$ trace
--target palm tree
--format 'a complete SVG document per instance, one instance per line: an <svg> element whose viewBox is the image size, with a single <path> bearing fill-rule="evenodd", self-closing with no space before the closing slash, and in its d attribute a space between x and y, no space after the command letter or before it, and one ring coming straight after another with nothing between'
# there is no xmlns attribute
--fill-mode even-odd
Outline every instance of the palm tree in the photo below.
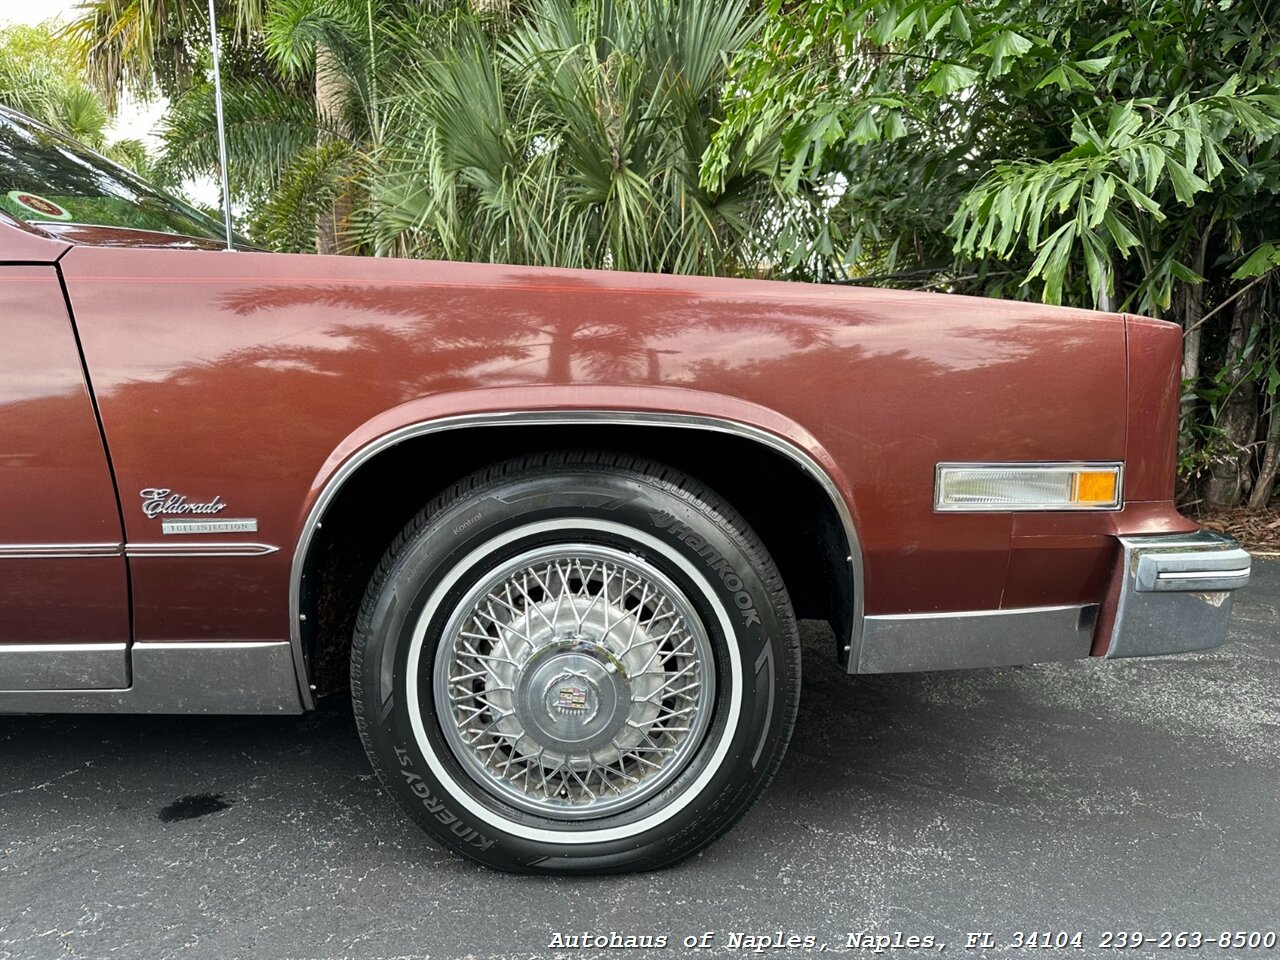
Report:
<svg viewBox="0 0 1280 960"><path fill-rule="evenodd" d="M187 0L83 0L73 21L63 30L63 37L73 44L85 68L86 74L114 111L119 94L127 89L144 96L157 91L171 98L204 78L209 33L206 4ZM217 0L218 22L230 30L224 46L244 46L261 27L266 0Z"/></svg>
<svg viewBox="0 0 1280 960"><path fill-rule="evenodd" d="M347 123L354 99L367 92L368 49L356 41L364 32L354 19L357 8L372 17L372 0L218 0L216 7L222 49L231 180L237 205L249 209L259 235L282 249L305 249L318 241L323 253L336 249L343 224L330 212L347 191L345 185L356 150L348 148L365 132ZM163 130L165 147L161 170L171 179L215 172L218 161L216 134L209 121L214 114L208 18L205 5L179 0L88 0L65 34L77 45L88 74L112 102L126 88L143 95L158 92L171 100Z"/></svg>
<svg viewBox="0 0 1280 960"><path fill-rule="evenodd" d="M255 239L277 249L395 253L403 255L693 273L748 272L757 267L760 227L778 214L763 163L739 150L715 191L699 185L702 157L719 118L727 61L756 30L745 0L542 0L532 8L452 0L218 0L224 40L224 85L233 192ZM150 81L172 99L164 129L164 166L174 178L216 170L217 154L202 5L168 0L90 0L74 32L101 82L116 85Z"/></svg>
<svg viewBox="0 0 1280 960"><path fill-rule="evenodd" d="M152 161L143 144L135 139L107 139L111 115L100 94L81 80L71 60L64 56L49 23L33 26L13 26L0 31L0 103L15 109L95 149L144 176L151 172Z"/></svg>
<svg viewBox="0 0 1280 960"><path fill-rule="evenodd" d="M399 75L387 96L384 141L374 160L368 223L373 244L380 250L448 258L689 273L739 272L751 268L751 235L769 208L769 183L744 156L736 157L721 189L711 193L699 185L700 162L718 118L727 59L747 42L755 27L744 0L544 0L508 34L494 37L473 22L460 24L448 43Z"/></svg>

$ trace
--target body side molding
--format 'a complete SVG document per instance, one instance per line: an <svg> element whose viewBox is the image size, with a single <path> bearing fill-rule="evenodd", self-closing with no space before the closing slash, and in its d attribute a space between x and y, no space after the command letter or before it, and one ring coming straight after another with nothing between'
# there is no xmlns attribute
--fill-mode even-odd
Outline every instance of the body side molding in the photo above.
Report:
<svg viewBox="0 0 1280 960"><path fill-rule="evenodd" d="M119 556L123 553L123 544L116 542L87 543L0 544L0 559L17 558L53 558Z"/></svg>
<svg viewBox="0 0 1280 960"><path fill-rule="evenodd" d="M76 643L0 644L0 688L22 691L35 690L97 689L124 687L128 684L128 644L124 642L80 642Z"/></svg>
<svg viewBox="0 0 1280 960"><path fill-rule="evenodd" d="M133 643L132 648L132 684L127 688L0 691L0 713L148 713L171 714L295 714L301 712L288 641L281 641Z"/></svg>
<svg viewBox="0 0 1280 960"><path fill-rule="evenodd" d="M259 543L210 542L151 542L107 543L13 544L0 544L0 559L17 558L52 558L118 556L138 557L161 556L194 556L198 557L219 556L260 556L277 552L280 547Z"/></svg>
<svg viewBox="0 0 1280 960"><path fill-rule="evenodd" d="M1077 605L946 613L932 613L866 617L861 657L850 661L850 672L867 673L909 672L1014 665L1088 658L1098 611L1098 604Z"/></svg>
<svg viewBox="0 0 1280 960"><path fill-rule="evenodd" d="M449 416L400 426L357 449L328 477L312 505L300 533L292 562L289 592L290 637L301 700L307 709L314 707L308 664L301 629L301 602L303 573L310 547L326 511L343 486L359 469L379 454L404 441L442 432L468 428L529 426L580 426L608 424L642 427L659 427L709 431L737 436L761 444L793 461L818 483L829 498L844 529L853 596L852 627L846 642L851 664L857 662L863 622L863 558L850 507L827 471L808 453L781 435L733 420L707 416L621 410L548 410L523 412L517 411Z"/></svg>
<svg viewBox="0 0 1280 960"><path fill-rule="evenodd" d="M194 557L229 556L237 557L262 556L277 552L279 548L273 545L257 543L206 542L202 543L154 542L132 542L126 545L125 552L128 557L147 557L170 556Z"/></svg>

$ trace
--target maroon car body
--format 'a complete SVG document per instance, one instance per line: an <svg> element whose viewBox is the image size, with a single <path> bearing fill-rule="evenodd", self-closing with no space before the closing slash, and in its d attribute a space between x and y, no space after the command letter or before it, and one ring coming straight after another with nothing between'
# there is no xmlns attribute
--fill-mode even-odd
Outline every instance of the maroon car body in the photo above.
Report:
<svg viewBox="0 0 1280 960"><path fill-rule="evenodd" d="M775 562L785 591L771 599L783 635L791 612L831 622L837 659L850 672L887 672L1181 652L1223 641L1234 591L1249 580L1248 554L1178 514L1174 498L1181 336L1178 326L1141 317L954 296L811 284L224 250L206 237L15 217L0 209L0 711L299 713L347 684L346 665L366 584L378 599L380 559L434 496L489 466L548 451L603 451L642 458L649 477L671 467L688 490L703 483L742 517L772 559L741 560L764 575ZM417 760L395 747L411 812L443 790L458 849L514 844L505 868L532 869L567 839L553 828L509 835L507 760L493 785L483 764L456 782L436 768L430 788L410 762L434 764L445 747L424 747ZM571 663L518 706L534 725L590 724L623 667L613 653L585 641L582 610L570 635L555 634L512 675L518 688L545 655ZM708 526L663 545L639 532L610 560L622 569L652 546L674 576L687 556L718 562L727 600L705 599L755 613L756 601L720 554L704 548L720 522L712 509ZM777 764L793 715L773 711L775 693L799 675L760 685L760 747ZM599 827L600 843L575 863L603 870L632 833L627 825ZM548 789L545 768L540 796L511 801L560 821L570 786ZM673 848L626 861L654 865L697 847L666 826ZM442 536L465 537L476 517L458 515ZM28 203L58 213L60 203L25 192ZM755 668L792 653L767 646ZM644 600L616 603L619 619Z"/></svg>
<svg viewBox="0 0 1280 960"><path fill-rule="evenodd" d="M611 440L626 448L627 422L737 424L771 436L819 466L853 524L858 578L847 586L864 618L1101 604L1089 652L1105 654L1119 594L1107 590L1118 569L1122 537L1196 532L1173 503L1180 329L1167 322L1024 303L833 286L467 264L164 248L164 237L111 235L117 245L70 243L11 221L0 222L3 312L3 541L12 544L102 544L110 556L5 559L2 642L159 643L288 642L291 634L291 577L305 561L313 509L350 458L404 429L478 417L466 430L481 444L486 425L524 416L549 428L560 414L619 414ZM1123 461L1124 507L1114 512L936 513L935 465L942 462ZM256 519L255 547L233 532L179 540L161 535L162 516L144 513L144 490L167 489L195 504L218 498L230 516ZM278 710L310 705L310 677L302 674L297 698L281 695ZM456 473L439 464L424 491Z"/></svg>

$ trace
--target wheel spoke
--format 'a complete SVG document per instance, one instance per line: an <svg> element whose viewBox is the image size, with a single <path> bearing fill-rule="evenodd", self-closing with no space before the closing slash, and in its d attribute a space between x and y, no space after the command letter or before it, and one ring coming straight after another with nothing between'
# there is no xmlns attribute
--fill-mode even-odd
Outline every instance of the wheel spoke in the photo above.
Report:
<svg viewBox="0 0 1280 960"><path fill-rule="evenodd" d="M710 642L695 609L671 580L632 553L592 543L536 548L495 568L460 600L442 638L436 668L436 687L451 705L440 715L445 735L469 774L494 797L539 814L562 819L596 816L636 805L666 785L690 760L710 720L715 675Z"/></svg>

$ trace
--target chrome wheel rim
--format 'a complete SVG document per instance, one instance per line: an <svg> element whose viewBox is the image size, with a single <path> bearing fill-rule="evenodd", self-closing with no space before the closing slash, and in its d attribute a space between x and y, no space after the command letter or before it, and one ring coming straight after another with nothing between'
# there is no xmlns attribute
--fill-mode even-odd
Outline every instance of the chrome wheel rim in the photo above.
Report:
<svg viewBox="0 0 1280 960"><path fill-rule="evenodd" d="M634 554L599 544L574 543L540 547L505 561L466 592L447 623L435 658L432 686L445 739L471 778L491 795L524 810L555 819L573 820L620 813L657 794L688 766L708 726L715 697L715 670L711 645L702 622L682 590L661 571Z"/></svg>

